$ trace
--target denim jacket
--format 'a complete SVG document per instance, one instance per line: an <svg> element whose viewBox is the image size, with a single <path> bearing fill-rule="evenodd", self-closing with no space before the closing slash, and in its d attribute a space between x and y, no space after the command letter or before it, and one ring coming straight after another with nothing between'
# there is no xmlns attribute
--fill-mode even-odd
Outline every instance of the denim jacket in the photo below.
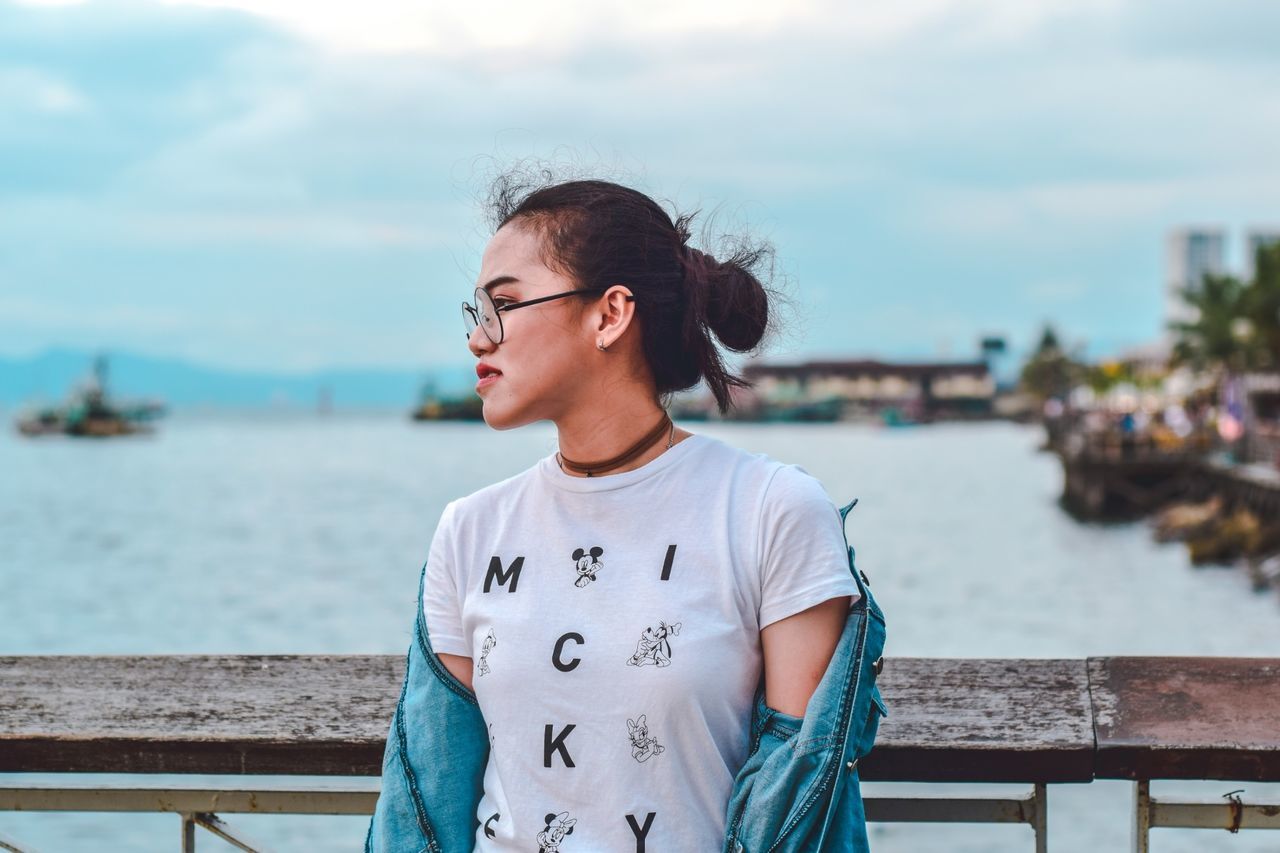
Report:
<svg viewBox="0 0 1280 853"><path fill-rule="evenodd" d="M748 758L735 777L727 806L723 853L866 853L868 846L857 764L873 747L880 718L888 713L874 680L882 667L885 626L883 613L872 597L865 574L856 569L846 534L849 568L862 595L849 611L839 643L801 719L766 706L763 677L755 693ZM443 666L430 646L422 605L425 564L420 581L414 640L410 643L405 676L385 747L380 794L365 842L365 853L470 853L473 847L489 745L487 729L474 694ZM839 509L842 525L857 501Z"/></svg>

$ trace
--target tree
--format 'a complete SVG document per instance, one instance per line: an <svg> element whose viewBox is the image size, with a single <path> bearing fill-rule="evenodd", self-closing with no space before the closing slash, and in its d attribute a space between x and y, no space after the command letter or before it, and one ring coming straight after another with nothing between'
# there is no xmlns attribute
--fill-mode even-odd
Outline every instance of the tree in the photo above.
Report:
<svg viewBox="0 0 1280 853"><path fill-rule="evenodd" d="M1246 287L1244 302L1245 315L1251 323L1256 343L1256 367L1274 370L1280 367L1280 243L1259 247L1255 254L1254 265L1255 275Z"/></svg>
<svg viewBox="0 0 1280 853"><path fill-rule="evenodd" d="M1051 397L1065 398L1082 373L1081 365L1064 352L1057 335L1050 325L1046 324L1036 349L1023 367L1020 376L1020 383L1025 392L1030 394L1040 402Z"/></svg>
<svg viewBox="0 0 1280 853"><path fill-rule="evenodd" d="M1205 274L1199 286L1185 288L1179 293L1185 303L1195 309L1197 317L1191 321L1170 323L1168 327L1179 334L1172 351L1174 364L1187 364L1197 369L1214 369L1231 373L1254 369L1277 370L1280 366L1280 244L1259 247L1255 254L1255 277L1246 283L1233 276Z"/></svg>
<svg viewBox="0 0 1280 853"><path fill-rule="evenodd" d="M1180 297L1197 312L1194 320L1170 322L1169 327L1179 335L1173 346L1172 359L1174 365L1188 365L1198 370L1211 369L1225 369L1232 372L1248 369L1258 362L1260 349L1249 310L1251 301L1246 285L1234 276L1205 273L1199 287L1187 287L1180 290Z"/></svg>

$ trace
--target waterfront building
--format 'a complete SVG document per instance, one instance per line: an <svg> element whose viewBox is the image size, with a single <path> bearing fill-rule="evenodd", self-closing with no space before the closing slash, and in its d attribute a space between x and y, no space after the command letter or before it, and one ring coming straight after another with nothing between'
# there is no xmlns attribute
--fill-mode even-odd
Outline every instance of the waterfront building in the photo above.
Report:
<svg viewBox="0 0 1280 853"><path fill-rule="evenodd" d="M865 359L851 360L808 361L800 364L750 363L743 368L743 375L754 383L754 391L761 400L775 404L801 405L834 402L838 404L843 418L875 417L892 408L922 421L943 418L985 417L992 415L997 384L985 361L901 363Z"/></svg>
<svg viewBox="0 0 1280 853"><path fill-rule="evenodd" d="M1259 249L1280 244L1280 226L1269 228L1252 228L1245 232L1245 249L1243 269L1243 280L1248 281L1254 278L1256 254Z"/></svg>
<svg viewBox="0 0 1280 853"><path fill-rule="evenodd" d="M1166 322L1192 322L1196 319L1194 309L1186 304L1180 293L1187 288L1198 289L1201 285L1205 274L1221 274L1225 273L1224 250L1225 240L1223 230L1218 228L1193 227L1177 229L1169 233L1167 247L1166 302ZM1174 334L1166 329L1165 334L1170 337Z"/></svg>

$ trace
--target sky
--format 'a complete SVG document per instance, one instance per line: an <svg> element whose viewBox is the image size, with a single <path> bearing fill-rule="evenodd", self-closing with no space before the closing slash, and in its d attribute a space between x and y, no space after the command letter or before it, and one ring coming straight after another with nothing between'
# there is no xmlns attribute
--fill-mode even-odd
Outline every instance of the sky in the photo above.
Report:
<svg viewBox="0 0 1280 853"><path fill-rule="evenodd" d="M678 210L703 210L720 230L771 240L792 309L769 357L972 358L981 335L1005 335L1016 352L1035 342L1045 321L1097 357L1154 339L1162 325L1166 232L1201 222L1228 229L1230 263L1240 265L1244 228L1280 224L1280 3L1075 0L897 0L893 2L583 2L432 4L413 1L0 2L0 356L25 356L56 346L126 349L242 369L307 370L328 366L401 367L467 362L459 304L472 290L488 231L481 201L492 176L511 167L545 164L563 176L600 176L638 187Z"/></svg>

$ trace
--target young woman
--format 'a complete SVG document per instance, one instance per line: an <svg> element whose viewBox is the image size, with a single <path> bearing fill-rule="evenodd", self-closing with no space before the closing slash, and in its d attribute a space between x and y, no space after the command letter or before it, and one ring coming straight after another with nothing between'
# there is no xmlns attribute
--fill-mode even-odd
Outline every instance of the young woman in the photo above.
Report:
<svg viewBox="0 0 1280 853"><path fill-rule="evenodd" d="M463 305L486 424L501 431L544 420L556 424L558 449L523 472L447 504L432 542L422 584L421 638L481 712L489 746L474 824L474 849L486 851L716 851L726 843L726 809L738 772L760 741L752 731L753 700L762 682L768 711L798 725L864 588L853 579L839 514L818 481L802 469L675 426L663 406L670 393L705 382L723 412L741 379L727 370L719 348L743 352L757 348L771 322L770 295L752 268L766 256L757 249L719 260L689 245L688 217L673 218L643 193L604 181L576 181L496 195L496 231L484 252L474 300ZM403 695L390 740L411 738L416 727L446 723L417 719ZM456 761L439 754L438 769L412 771L410 776L447 771ZM430 822L415 789L419 824ZM386 774L398 760L389 741Z"/></svg>

